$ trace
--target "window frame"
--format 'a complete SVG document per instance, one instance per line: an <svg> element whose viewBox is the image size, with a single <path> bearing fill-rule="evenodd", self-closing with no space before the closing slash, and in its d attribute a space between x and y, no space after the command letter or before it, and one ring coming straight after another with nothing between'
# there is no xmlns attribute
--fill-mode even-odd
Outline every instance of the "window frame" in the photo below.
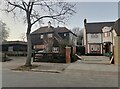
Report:
<svg viewBox="0 0 120 89"><path fill-rule="evenodd" d="M43 39L44 37L42 33L40 36L40 39Z"/></svg>
<svg viewBox="0 0 120 89"><path fill-rule="evenodd" d="M56 53L60 52L60 48L58 47L53 47L52 50L52 52Z"/></svg>
<svg viewBox="0 0 120 89"><path fill-rule="evenodd" d="M51 33L47 34L48 39L49 38L52 38L54 36L52 35L54 34Z"/></svg>
<svg viewBox="0 0 120 89"><path fill-rule="evenodd" d="M110 35L111 37L110 32L105 32L103 33L104 37L110 37Z"/></svg>
<svg viewBox="0 0 120 89"><path fill-rule="evenodd" d="M97 35L99 34L91 34L91 37L92 39L100 37Z"/></svg>
<svg viewBox="0 0 120 89"><path fill-rule="evenodd" d="M68 34L64 33L64 37L68 36L66 35Z"/></svg>

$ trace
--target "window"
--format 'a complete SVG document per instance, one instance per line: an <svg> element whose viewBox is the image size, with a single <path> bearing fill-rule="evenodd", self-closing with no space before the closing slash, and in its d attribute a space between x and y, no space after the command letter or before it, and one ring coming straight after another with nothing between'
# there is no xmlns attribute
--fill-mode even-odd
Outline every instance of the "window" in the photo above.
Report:
<svg viewBox="0 0 120 89"><path fill-rule="evenodd" d="M8 51L12 52L13 50L13 46L9 46L11 47L8 47Z"/></svg>
<svg viewBox="0 0 120 89"><path fill-rule="evenodd" d="M64 36L67 36L66 32L65 34L64 32Z"/></svg>
<svg viewBox="0 0 120 89"><path fill-rule="evenodd" d="M91 45L91 51L100 51L100 45Z"/></svg>
<svg viewBox="0 0 120 89"><path fill-rule="evenodd" d="M110 32L106 32L102 34L104 34L104 37L110 37Z"/></svg>
<svg viewBox="0 0 120 89"><path fill-rule="evenodd" d="M53 47L52 52L57 53L59 52L59 47Z"/></svg>
<svg viewBox="0 0 120 89"><path fill-rule="evenodd" d="M52 38L53 35L52 34L48 34L48 38Z"/></svg>
<svg viewBox="0 0 120 89"><path fill-rule="evenodd" d="M91 34L91 38L98 38L98 35L96 34Z"/></svg>
<svg viewBox="0 0 120 89"><path fill-rule="evenodd" d="M43 35L40 35L40 38L43 39Z"/></svg>

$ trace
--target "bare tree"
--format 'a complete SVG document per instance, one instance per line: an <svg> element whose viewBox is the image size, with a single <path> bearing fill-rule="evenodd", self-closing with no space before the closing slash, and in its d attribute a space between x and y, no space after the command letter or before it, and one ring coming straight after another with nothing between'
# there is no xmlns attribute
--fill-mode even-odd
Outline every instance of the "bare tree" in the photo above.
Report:
<svg viewBox="0 0 120 89"><path fill-rule="evenodd" d="M78 28L80 27L76 27L72 29L73 30L71 31L77 35L77 43L78 45L82 45L83 35L83 29Z"/></svg>
<svg viewBox="0 0 120 89"><path fill-rule="evenodd" d="M24 0L5 0L7 5L6 5L7 7L5 11L10 12L12 12L14 16L16 15L15 10L19 9L23 14L20 15L24 15L25 20L27 23L27 34L26 32L27 40L27 59L25 65L26 66L32 66L31 63L31 53L32 55L31 51L32 53L31 42L31 38L30 34L32 26L38 22L40 22L45 18L49 18L57 20L55 21L63 22L63 20L67 17L74 14L72 13L75 13L74 8L75 5L71 4L67 2L57 2L53 0L54 1L49 1L49 2L46 0L26 0L28 1ZM40 8L39 9L39 10L36 9Z"/></svg>
<svg viewBox="0 0 120 89"><path fill-rule="evenodd" d="M80 33L80 28L78 27L74 27L72 30L72 32L76 34L77 35L81 34Z"/></svg>
<svg viewBox="0 0 120 89"><path fill-rule="evenodd" d="M9 29L7 28L5 23L1 21L0 22L0 37L2 41L4 41L8 38L9 34Z"/></svg>

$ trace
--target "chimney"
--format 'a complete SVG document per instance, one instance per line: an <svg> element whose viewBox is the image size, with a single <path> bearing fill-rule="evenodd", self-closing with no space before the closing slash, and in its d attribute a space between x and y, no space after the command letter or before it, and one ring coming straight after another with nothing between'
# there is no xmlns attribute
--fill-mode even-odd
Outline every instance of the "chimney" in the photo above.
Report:
<svg viewBox="0 0 120 89"><path fill-rule="evenodd" d="M50 28L51 24L50 20L48 23L48 28Z"/></svg>
<svg viewBox="0 0 120 89"><path fill-rule="evenodd" d="M84 24L86 24L87 23L87 19L84 19Z"/></svg>

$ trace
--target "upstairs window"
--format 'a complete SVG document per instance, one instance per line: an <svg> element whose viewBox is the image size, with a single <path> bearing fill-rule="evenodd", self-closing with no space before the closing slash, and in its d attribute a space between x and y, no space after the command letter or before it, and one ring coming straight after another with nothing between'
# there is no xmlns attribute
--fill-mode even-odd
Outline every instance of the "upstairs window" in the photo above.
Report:
<svg viewBox="0 0 120 89"><path fill-rule="evenodd" d="M48 34L48 38L52 38L53 36L53 34Z"/></svg>
<svg viewBox="0 0 120 89"><path fill-rule="evenodd" d="M40 39L43 39L43 35L40 35Z"/></svg>
<svg viewBox="0 0 120 89"><path fill-rule="evenodd" d="M102 34L105 36L103 37L110 37L110 32L106 32Z"/></svg>
<svg viewBox="0 0 120 89"><path fill-rule="evenodd" d="M9 52L12 52L13 50L13 46L9 46L8 49Z"/></svg>
<svg viewBox="0 0 120 89"><path fill-rule="evenodd" d="M98 38L98 34L91 34L91 38Z"/></svg>
<svg viewBox="0 0 120 89"><path fill-rule="evenodd" d="M64 36L67 36L66 32L65 34L64 32Z"/></svg>

